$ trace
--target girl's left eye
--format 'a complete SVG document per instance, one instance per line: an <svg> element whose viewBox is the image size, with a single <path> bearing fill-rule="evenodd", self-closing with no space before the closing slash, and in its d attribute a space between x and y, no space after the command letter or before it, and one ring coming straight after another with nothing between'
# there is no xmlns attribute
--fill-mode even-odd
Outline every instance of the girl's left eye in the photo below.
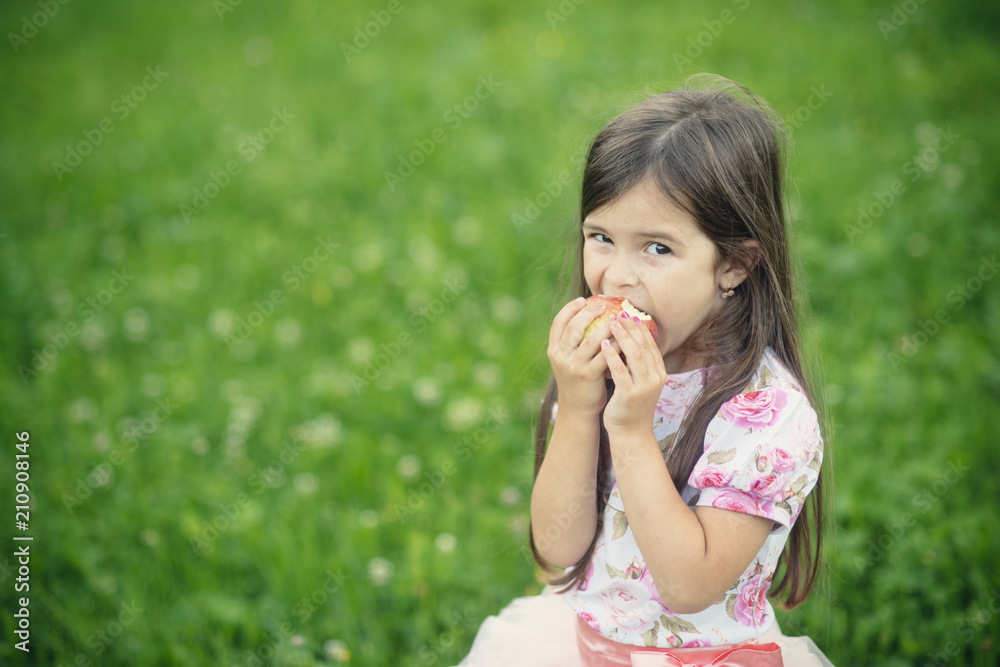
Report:
<svg viewBox="0 0 1000 667"><path fill-rule="evenodd" d="M666 255L671 253L670 248L660 243L652 243L649 247L653 254L660 255Z"/></svg>

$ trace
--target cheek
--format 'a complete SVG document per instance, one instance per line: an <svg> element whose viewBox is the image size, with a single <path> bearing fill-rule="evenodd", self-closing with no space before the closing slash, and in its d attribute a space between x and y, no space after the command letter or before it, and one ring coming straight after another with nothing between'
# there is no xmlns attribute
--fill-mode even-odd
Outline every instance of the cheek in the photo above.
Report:
<svg viewBox="0 0 1000 667"><path fill-rule="evenodd" d="M599 292L600 280L604 270L599 256L585 250L583 257L583 272L586 283L591 290L595 294Z"/></svg>
<svg viewBox="0 0 1000 667"><path fill-rule="evenodd" d="M712 285L703 283L689 283L687 287L681 290L664 300L664 306L660 308L659 315L664 324L657 323L660 328L659 346L681 342L693 333L707 319L714 313L714 291Z"/></svg>

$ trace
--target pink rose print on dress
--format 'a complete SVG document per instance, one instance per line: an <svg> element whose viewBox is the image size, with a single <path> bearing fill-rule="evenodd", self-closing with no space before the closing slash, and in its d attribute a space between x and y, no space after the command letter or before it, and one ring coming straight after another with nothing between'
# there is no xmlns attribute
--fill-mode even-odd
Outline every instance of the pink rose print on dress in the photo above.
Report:
<svg viewBox="0 0 1000 667"><path fill-rule="evenodd" d="M738 395L721 406L721 414L736 427L760 430L772 424L777 420L778 414L787 404L787 396L782 389L775 387L770 387L761 390Z"/></svg>
<svg viewBox="0 0 1000 667"><path fill-rule="evenodd" d="M687 407L685 403L681 402L676 402L667 397L661 397L656 403L655 415L659 416L668 421L677 421L682 418Z"/></svg>
<svg viewBox="0 0 1000 667"><path fill-rule="evenodd" d="M710 640L706 639L694 639L683 643L679 648L694 648L709 647L712 645Z"/></svg>
<svg viewBox="0 0 1000 667"><path fill-rule="evenodd" d="M780 501L784 499L783 491L785 486L781 483L781 479L776 474L771 473L766 475L761 475L755 478L751 485L752 491L762 498L769 500L775 500Z"/></svg>
<svg viewBox="0 0 1000 667"><path fill-rule="evenodd" d="M737 621L746 626L758 626L763 623L767 608L766 594L770 585L770 580L760 574L756 574L741 585L737 592L737 597L733 611Z"/></svg>
<svg viewBox="0 0 1000 667"><path fill-rule="evenodd" d="M596 632L600 634L601 632L600 625L595 617L591 614L587 612L579 612L579 616Z"/></svg>
<svg viewBox="0 0 1000 667"><path fill-rule="evenodd" d="M650 605L656 606L647 588L638 581L627 579L613 579L600 593L601 601L607 613L607 618L611 624L625 630L634 631L641 634L652 628L656 620L656 615L652 611Z"/></svg>
<svg viewBox="0 0 1000 667"><path fill-rule="evenodd" d="M780 473L790 472L796 468L796 460L786 451L780 448L776 448L770 452L771 463L774 471Z"/></svg>
<svg viewBox="0 0 1000 667"><path fill-rule="evenodd" d="M711 506L717 508L729 510L751 515L758 516L762 515L762 509L756 500L745 494L737 491L727 490L722 492L712 500Z"/></svg>
<svg viewBox="0 0 1000 667"><path fill-rule="evenodd" d="M665 383L665 388L657 402L655 414L668 421L678 421L683 418L686 411L691 404L691 394L700 389L700 383L691 382L690 378L683 378L669 375Z"/></svg>
<svg viewBox="0 0 1000 667"><path fill-rule="evenodd" d="M725 468L710 464L695 473L694 487L702 489L713 487L724 487L728 485L733 477L730 471Z"/></svg>

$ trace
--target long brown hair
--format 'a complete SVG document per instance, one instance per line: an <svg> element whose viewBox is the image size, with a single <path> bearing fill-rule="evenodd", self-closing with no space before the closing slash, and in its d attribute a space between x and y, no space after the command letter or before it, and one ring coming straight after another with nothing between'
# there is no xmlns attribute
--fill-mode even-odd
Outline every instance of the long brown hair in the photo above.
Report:
<svg viewBox="0 0 1000 667"><path fill-rule="evenodd" d="M812 401L799 353L800 345L793 294L789 239L783 198L787 141L784 127L774 110L745 87L720 77L702 76L712 85L701 88L682 88L651 96L614 119L596 136L587 155L583 176L579 225L593 211L612 202L643 182L650 181L667 199L687 212L715 245L718 263L734 262L749 272L719 315L697 332L691 341L709 369L701 393L685 416L666 462L678 492L682 492L704 448L705 431L723 403L748 389L766 348L770 346ZM769 594L789 608L802 604L812 589L819 571L822 540L822 474L791 531ZM580 584L588 569L600 533L608 492L611 461L607 432L601 423L595 500L599 524L589 549L572 570L563 573L542 560L531 533L531 550L551 584L567 590ZM553 377L544 398L536 434L535 476L542 465L557 393ZM581 296L591 295L583 276L583 237L578 233L576 287Z"/></svg>

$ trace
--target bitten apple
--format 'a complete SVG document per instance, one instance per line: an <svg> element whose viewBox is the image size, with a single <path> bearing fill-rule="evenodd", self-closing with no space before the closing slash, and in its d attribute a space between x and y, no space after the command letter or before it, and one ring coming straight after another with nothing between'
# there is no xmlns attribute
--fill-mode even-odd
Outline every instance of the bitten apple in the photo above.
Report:
<svg viewBox="0 0 1000 667"><path fill-rule="evenodd" d="M601 302L606 305L605 311L591 322L584 331L584 338L603 323L614 320L623 312L627 313L629 317L636 317L647 327L655 341L658 337L658 327L651 316L633 305L627 298L619 297L610 297L603 295L594 295L587 298L587 303Z"/></svg>

